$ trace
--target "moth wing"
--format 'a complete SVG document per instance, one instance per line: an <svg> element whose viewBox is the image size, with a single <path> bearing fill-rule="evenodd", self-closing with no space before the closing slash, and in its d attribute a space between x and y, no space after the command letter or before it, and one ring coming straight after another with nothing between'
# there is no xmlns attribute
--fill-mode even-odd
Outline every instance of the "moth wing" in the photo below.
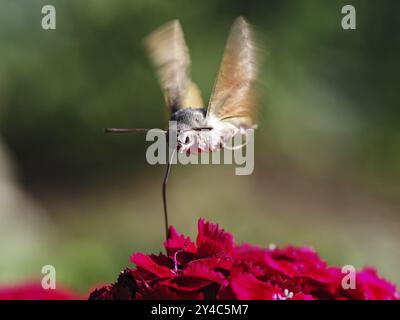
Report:
<svg viewBox="0 0 400 320"><path fill-rule="evenodd" d="M242 17L238 17L232 26L230 32L225 49L223 58L207 111L207 116L219 120L231 122L237 126L241 126L246 128L254 126L255 110L257 105L256 88L256 84L258 69L258 52L254 42L251 27Z"/></svg>
<svg viewBox="0 0 400 320"><path fill-rule="evenodd" d="M145 40L145 45L147 49L149 57L156 70L158 78L169 112L172 113L179 109L192 107L197 108L204 107L203 101L199 90L196 84L192 82L190 75L190 58L189 53L181 26L178 20L173 20L160 27L149 35Z"/></svg>

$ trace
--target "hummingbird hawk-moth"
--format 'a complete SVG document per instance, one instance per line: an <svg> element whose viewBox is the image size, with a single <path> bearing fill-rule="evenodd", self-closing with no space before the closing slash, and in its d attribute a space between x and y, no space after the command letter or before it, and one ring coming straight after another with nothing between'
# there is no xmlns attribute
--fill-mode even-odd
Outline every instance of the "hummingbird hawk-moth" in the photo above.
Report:
<svg viewBox="0 0 400 320"><path fill-rule="evenodd" d="M219 72L207 107L205 107L198 87L192 80L190 74L190 60L189 53L181 26L178 20L171 21L151 33L144 41L151 61L155 68L160 85L163 92L167 107L170 121L176 121L177 127L177 149L173 150L172 158L175 152L189 152L193 151L204 152L210 152L224 148L227 141L237 134L243 134L248 129L255 128L254 115L257 104L256 89L256 82L258 70L258 57L251 27L243 17L238 17L232 25L225 49ZM162 188L166 233L168 239L168 217L167 212L166 189L171 167L171 158L168 162ZM145 132L150 129L124 129L108 128L107 132L121 133L136 132ZM164 132L168 135L168 129Z"/></svg>

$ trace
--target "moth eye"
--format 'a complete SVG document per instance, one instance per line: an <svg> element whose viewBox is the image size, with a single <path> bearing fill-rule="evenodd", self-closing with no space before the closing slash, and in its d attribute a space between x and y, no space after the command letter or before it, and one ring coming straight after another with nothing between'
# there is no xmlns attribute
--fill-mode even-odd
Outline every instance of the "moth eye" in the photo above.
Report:
<svg viewBox="0 0 400 320"><path fill-rule="evenodd" d="M186 136L184 143L187 144L191 141L190 140L189 136Z"/></svg>

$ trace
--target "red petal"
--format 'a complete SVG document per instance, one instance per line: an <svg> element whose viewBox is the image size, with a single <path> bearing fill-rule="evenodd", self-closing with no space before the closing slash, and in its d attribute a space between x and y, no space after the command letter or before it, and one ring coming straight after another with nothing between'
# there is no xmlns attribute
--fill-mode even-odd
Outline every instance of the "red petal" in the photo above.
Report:
<svg viewBox="0 0 400 320"><path fill-rule="evenodd" d="M315 300L312 295L305 294L300 292L300 293L295 294L291 300Z"/></svg>
<svg viewBox="0 0 400 320"><path fill-rule="evenodd" d="M235 261L234 260L231 256L224 254L220 254L207 258L201 258L197 260L193 260L192 259L191 264L197 264L209 267L210 268L215 270L217 269L221 269L226 271L230 271L232 268Z"/></svg>
<svg viewBox="0 0 400 320"><path fill-rule="evenodd" d="M222 229L220 229L218 225L207 222L206 223L203 219L199 219L198 224L198 234L196 242L198 248L197 257L207 257L215 255L219 253L224 253L233 254L233 236Z"/></svg>
<svg viewBox="0 0 400 320"><path fill-rule="evenodd" d="M40 279L34 282L30 282L13 286L1 287L0 290L0 300L76 300L85 298L65 288L61 288L57 285L57 289L49 289L47 290L41 287Z"/></svg>
<svg viewBox="0 0 400 320"><path fill-rule="evenodd" d="M180 298L179 296L170 289L160 285L158 284L151 288L146 288L141 291L141 292L136 294L136 299L141 300L179 300Z"/></svg>
<svg viewBox="0 0 400 320"><path fill-rule="evenodd" d="M204 265L203 265L196 263L192 263L188 265L188 267L183 270L183 276L188 277L197 278L212 281L210 282L215 282L223 284L227 284L224 276L222 273L214 271L210 268Z"/></svg>
<svg viewBox="0 0 400 320"><path fill-rule="evenodd" d="M279 294L283 291L281 289L271 285L269 283L263 282L259 280L253 276L249 274L240 274L233 278L231 282L232 289L237 299L242 300L272 300L275 294Z"/></svg>
<svg viewBox="0 0 400 320"><path fill-rule="evenodd" d="M168 279L161 282L160 283L160 284L182 291L196 291L205 287L211 284L212 282L208 280L201 279L189 277L179 276L172 279Z"/></svg>
<svg viewBox="0 0 400 320"><path fill-rule="evenodd" d="M270 268L283 274L288 277L301 276L308 276L314 272L312 271L321 270L326 268L326 263L322 260L318 256L313 249L306 247L302 247L298 248L290 246L283 249L267 250L265 251L264 260L266 265Z"/></svg>
<svg viewBox="0 0 400 320"><path fill-rule="evenodd" d="M235 246L234 251L235 258L242 261L258 261L263 262L265 253L268 250L249 244L246 243Z"/></svg>
<svg viewBox="0 0 400 320"><path fill-rule="evenodd" d="M167 278L171 276L171 271L168 267L160 265L159 265L153 260L148 256L142 253L136 253L131 256L131 261L139 267L159 277L160 278Z"/></svg>
<svg viewBox="0 0 400 320"><path fill-rule="evenodd" d="M184 235L180 235L172 225L169 229L169 238L164 243L164 247L165 247L167 251L169 256L172 257L176 252L181 251L188 253L195 254L197 250L195 244L191 241L190 237L185 237Z"/></svg>
<svg viewBox="0 0 400 320"><path fill-rule="evenodd" d="M396 300L400 298L400 296L396 289L395 285L384 279L379 277L375 269L371 268L365 268L356 274L356 289L342 290L344 296L348 297L351 299L379 300Z"/></svg>
<svg viewBox="0 0 400 320"><path fill-rule="evenodd" d="M173 269L174 267L174 263L172 259L171 259L166 255L162 253L157 254L159 255L152 254L148 255L155 263L161 266L164 266L170 269Z"/></svg>

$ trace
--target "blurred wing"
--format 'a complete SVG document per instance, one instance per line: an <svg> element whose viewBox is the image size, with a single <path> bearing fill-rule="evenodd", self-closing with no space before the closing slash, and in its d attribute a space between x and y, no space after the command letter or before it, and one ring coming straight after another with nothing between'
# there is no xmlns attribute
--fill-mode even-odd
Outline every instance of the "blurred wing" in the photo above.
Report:
<svg viewBox="0 0 400 320"><path fill-rule="evenodd" d="M180 24L178 20L174 20L164 25L149 35L145 40L145 44L151 61L156 69L159 82L164 93L165 101L171 113L181 108L196 107L204 107L200 92L196 85L191 81L190 74L190 59L188 49L185 42L183 32Z"/></svg>
<svg viewBox="0 0 400 320"><path fill-rule="evenodd" d="M250 25L245 21L243 17L238 17L232 26L225 49L224 56L208 108L208 116L213 117L219 120L225 120L231 122L237 126L251 127L253 124L254 111L257 104L255 84L258 72L257 55L256 48L252 38L252 31Z"/></svg>

